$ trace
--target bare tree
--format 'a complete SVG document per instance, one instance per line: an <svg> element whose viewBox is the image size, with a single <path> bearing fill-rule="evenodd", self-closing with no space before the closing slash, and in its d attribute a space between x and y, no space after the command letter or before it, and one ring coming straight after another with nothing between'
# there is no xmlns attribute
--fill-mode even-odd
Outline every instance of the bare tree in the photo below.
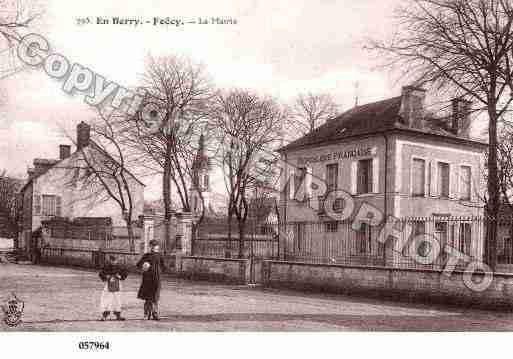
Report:
<svg viewBox="0 0 513 359"><path fill-rule="evenodd" d="M397 69L402 77L413 78L417 84L429 84L456 97L463 97L478 104L479 108L487 113L489 121L488 139L489 143L487 166L488 171L487 179L488 202L486 208L487 214L494 220L498 214L500 202L500 190L498 180L497 153L497 124L501 117L509 108L512 99L510 95L512 88L512 61L513 35L512 31L513 15L511 2L501 0L410 0L402 7L398 8L396 13L397 29L395 36L390 41L370 41L370 47L386 57L386 65ZM497 227L491 224L488 228L486 258L489 265L494 269L496 264L497 236Z"/></svg>
<svg viewBox="0 0 513 359"><path fill-rule="evenodd" d="M23 31L27 31L41 15L41 9L34 2L26 0L0 0L0 55L2 58L2 62L7 62L4 64L0 64L0 79L11 75L19 70L19 66L16 65L16 47L23 35ZM7 46L4 48L3 43Z"/></svg>
<svg viewBox="0 0 513 359"><path fill-rule="evenodd" d="M6 171L0 171L0 217L4 219L5 223L5 230L9 235L14 236L17 240L18 224L18 217L19 213L18 198L17 196L22 184L20 180L8 176ZM15 248L17 248L17 244L15 242Z"/></svg>
<svg viewBox="0 0 513 359"><path fill-rule="evenodd" d="M219 91L215 99L215 103L211 111L214 125L218 131L217 135L218 139L217 158L224 172L229 197L228 210L228 223L230 224L234 215L237 219L239 234L239 257L243 256L243 248L246 221L249 213L249 204L248 199L249 191L257 178L254 172L255 164L263 150L271 151L280 139L281 130L285 116L284 111L273 98L262 98L255 94L244 90Z"/></svg>
<svg viewBox="0 0 513 359"><path fill-rule="evenodd" d="M117 204L127 228L130 251L135 252L135 244L134 225L137 221L134 217L135 201L134 184L138 181L129 169L132 164L130 150L124 141L124 137L120 135L119 116L106 117L100 111L91 126L91 138L89 146L81 148L77 151L78 155L74 161L60 167L66 169L67 185L75 188L80 194L75 201L89 202L94 205L111 200Z"/></svg>
<svg viewBox="0 0 513 359"><path fill-rule="evenodd" d="M132 123L131 130L127 132L127 138L131 143L131 147L140 154L141 164L150 170L156 171L162 174L162 188L166 226L166 238L169 238L169 225L172 214L171 187L172 183L184 211L191 211L189 189L192 184L192 166L199 136L203 129L206 121L207 105L212 95L212 87L203 66L193 63L190 59L178 56L154 57L149 56L147 60L146 69L142 76L142 87L147 93L142 109L134 118L128 119ZM147 127L149 122L161 124L156 130L153 126ZM203 218L204 210L199 220Z"/></svg>
<svg viewBox="0 0 513 359"><path fill-rule="evenodd" d="M288 119L287 123L289 128L301 136L308 134L327 121L334 118L338 113L338 105L330 94L314 94L310 92L308 93L298 95L291 107L291 115Z"/></svg>

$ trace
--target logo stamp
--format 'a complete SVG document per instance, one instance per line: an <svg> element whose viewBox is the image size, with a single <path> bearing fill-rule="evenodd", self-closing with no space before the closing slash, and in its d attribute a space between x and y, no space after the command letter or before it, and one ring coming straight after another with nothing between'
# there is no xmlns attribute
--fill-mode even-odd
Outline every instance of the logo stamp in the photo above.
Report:
<svg viewBox="0 0 513 359"><path fill-rule="evenodd" d="M24 302L17 298L16 293L11 293L11 295L4 304L0 306L4 314L3 320L8 326L13 327L17 326L21 323L24 307Z"/></svg>

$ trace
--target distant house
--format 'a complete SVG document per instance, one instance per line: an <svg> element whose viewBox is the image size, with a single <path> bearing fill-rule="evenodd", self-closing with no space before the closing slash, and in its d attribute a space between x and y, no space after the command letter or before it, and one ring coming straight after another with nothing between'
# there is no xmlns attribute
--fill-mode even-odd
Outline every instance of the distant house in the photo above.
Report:
<svg viewBox="0 0 513 359"><path fill-rule="evenodd" d="M100 199L96 194L98 190L80 183L80 179L72 181L70 177L74 175L73 169L84 166L78 164L82 155L81 149L90 156L96 156L102 158L108 158L109 163L116 162L111 157L90 139L90 126L83 122L77 126L77 150L72 154L70 145L60 145L60 156L58 160L50 159L34 159L34 168L28 170L28 180L21 190L22 213L20 221L19 243L20 247L26 249L30 247L32 232L39 228L43 221L58 217L64 217L71 220L76 218L99 217L109 217L113 226L125 226L123 215L118 204L111 198L104 196ZM128 181L134 204L133 208L132 221L137 220L139 216L143 214L144 198L144 184L131 174Z"/></svg>

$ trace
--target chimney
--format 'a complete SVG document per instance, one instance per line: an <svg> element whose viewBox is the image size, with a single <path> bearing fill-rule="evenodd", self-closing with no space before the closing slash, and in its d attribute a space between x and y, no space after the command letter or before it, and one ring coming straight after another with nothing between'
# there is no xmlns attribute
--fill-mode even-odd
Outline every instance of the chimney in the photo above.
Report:
<svg viewBox="0 0 513 359"><path fill-rule="evenodd" d="M34 165L35 171L34 175L38 176L44 173L49 169L56 163L58 162L57 160L45 159L34 159L33 163Z"/></svg>
<svg viewBox="0 0 513 359"><path fill-rule="evenodd" d="M422 88L413 86L405 86L402 88L401 103L400 114L404 122L403 123L413 128L423 128L424 107L424 103L426 92L426 90Z"/></svg>
<svg viewBox="0 0 513 359"><path fill-rule="evenodd" d="M60 157L59 155L60 160L63 160L69 157L70 157L71 151L71 146L69 145L61 145L60 144L59 149Z"/></svg>
<svg viewBox="0 0 513 359"><path fill-rule="evenodd" d="M471 123L470 118L471 102L460 98L452 99L452 118L451 129L454 134L458 136L468 138L470 135L470 127Z"/></svg>
<svg viewBox="0 0 513 359"><path fill-rule="evenodd" d="M79 150L89 145L90 137L90 126L84 122L82 122L77 125L77 150Z"/></svg>

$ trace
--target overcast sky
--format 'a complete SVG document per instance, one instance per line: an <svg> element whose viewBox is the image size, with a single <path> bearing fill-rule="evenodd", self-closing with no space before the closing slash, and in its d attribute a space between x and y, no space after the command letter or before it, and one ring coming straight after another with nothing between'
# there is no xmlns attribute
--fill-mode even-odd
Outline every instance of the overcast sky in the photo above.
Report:
<svg viewBox="0 0 513 359"><path fill-rule="evenodd" d="M218 86L251 88L287 101L299 92L316 91L331 93L345 110L353 105L355 94L354 84L358 80L360 104L398 95L402 84L396 84L388 73L374 69L376 63L370 54L363 50L364 39L369 36L386 36L390 31L390 16L398 1L386 0L256 1L243 0L229 1L117 1L91 0L85 1L51 0L47 2L41 32L49 41L53 50L124 86L134 86L143 68L143 58L149 53L156 55L177 53L188 55L205 65ZM0 108L0 168L6 168L11 174L23 176L35 157L58 158L58 144L71 142L62 134L63 128L72 134L77 123L91 116L90 108L84 103L82 95L68 96L61 89L62 83L51 79L40 69L19 73L0 82L0 86L7 90L8 97L6 105ZM146 24L140 27L105 25L76 26L76 19L84 16L97 17L181 17L190 18L215 16L236 19L238 25L186 25L182 27L156 27ZM160 197L158 180L142 179L148 183L147 199Z"/></svg>

